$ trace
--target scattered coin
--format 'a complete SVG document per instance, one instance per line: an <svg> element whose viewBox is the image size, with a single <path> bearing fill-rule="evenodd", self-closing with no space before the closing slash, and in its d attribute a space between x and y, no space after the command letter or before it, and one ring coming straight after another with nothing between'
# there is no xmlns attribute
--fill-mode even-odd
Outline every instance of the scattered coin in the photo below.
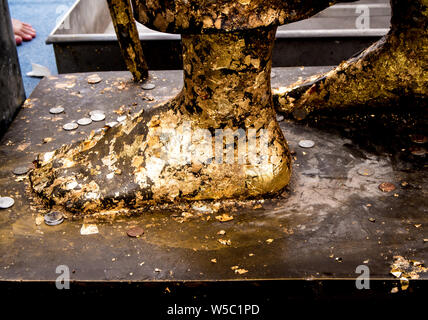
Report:
<svg viewBox="0 0 428 320"><path fill-rule="evenodd" d="M276 115L278 116L276 118L278 122L280 122L284 120L284 116L280 115Z"/></svg>
<svg viewBox="0 0 428 320"><path fill-rule="evenodd" d="M387 182L383 182L385 183L382 183L378 186L381 191L386 192L390 192L396 189L396 188L394 184Z"/></svg>
<svg viewBox="0 0 428 320"><path fill-rule="evenodd" d="M16 175L24 175L29 172L29 167L23 166L22 167L18 167L14 168L12 172Z"/></svg>
<svg viewBox="0 0 428 320"><path fill-rule="evenodd" d="M87 117L83 118L82 118L77 121L78 124L84 126L88 125L92 123L92 120L89 118L85 118Z"/></svg>
<svg viewBox="0 0 428 320"><path fill-rule="evenodd" d="M70 122L72 123L68 123L64 125L63 124L63 129L67 131L71 131L76 129L78 128L78 124L74 122Z"/></svg>
<svg viewBox="0 0 428 320"><path fill-rule="evenodd" d="M142 89L147 90L151 90L155 88L156 87L155 84L151 83L145 83L142 85Z"/></svg>
<svg viewBox="0 0 428 320"><path fill-rule="evenodd" d="M421 147L413 147L409 148L409 149L412 155L420 156L424 156L427 152L427 150L425 148Z"/></svg>
<svg viewBox="0 0 428 320"><path fill-rule="evenodd" d="M105 114L105 112L101 110L92 110L94 111L90 111L89 114L91 116L94 114Z"/></svg>
<svg viewBox="0 0 428 320"><path fill-rule="evenodd" d="M307 115L307 113L304 109L300 108L299 108L293 111L293 117L297 120L299 121L305 119Z"/></svg>
<svg viewBox="0 0 428 320"><path fill-rule="evenodd" d="M302 140L299 142L299 146L303 148L311 148L315 145L314 141L310 140Z"/></svg>
<svg viewBox="0 0 428 320"><path fill-rule="evenodd" d="M418 144L423 144L427 142L428 142L428 137L425 136L420 134L413 134L415 135L411 135L411 141Z"/></svg>
<svg viewBox="0 0 428 320"><path fill-rule="evenodd" d="M369 168L360 168L357 172L359 175L364 176L370 176L374 174L374 170Z"/></svg>
<svg viewBox="0 0 428 320"><path fill-rule="evenodd" d="M62 223L64 219L64 217L62 213L61 212L53 211L44 215L44 220L45 224L52 226L58 225Z"/></svg>
<svg viewBox="0 0 428 320"><path fill-rule="evenodd" d="M14 199L9 197L0 197L0 209L5 209L9 208L14 205Z"/></svg>
<svg viewBox="0 0 428 320"><path fill-rule="evenodd" d="M139 237L144 234L144 230L142 228L138 227L132 227L127 230L127 235L131 237Z"/></svg>
<svg viewBox="0 0 428 320"><path fill-rule="evenodd" d="M58 114L64 112L64 108L60 106L56 107L54 107L49 110L50 113L53 114Z"/></svg>
<svg viewBox="0 0 428 320"><path fill-rule="evenodd" d="M125 116L121 116L117 117L117 122L122 122L126 120L127 118L127 116L123 115Z"/></svg>
<svg viewBox="0 0 428 320"><path fill-rule="evenodd" d="M105 114L101 113L93 113L91 116L91 120L96 122L101 121L103 121L105 118Z"/></svg>
<svg viewBox="0 0 428 320"><path fill-rule="evenodd" d="M117 121L114 121L106 123L106 126L113 127L114 127L119 123Z"/></svg>
<svg viewBox="0 0 428 320"><path fill-rule="evenodd" d="M370 218L368 219L369 221L374 223L376 221L375 218Z"/></svg>
<svg viewBox="0 0 428 320"><path fill-rule="evenodd" d="M94 84L98 83L102 81L102 79L98 74L94 74L89 76L88 76L87 80L89 84Z"/></svg>

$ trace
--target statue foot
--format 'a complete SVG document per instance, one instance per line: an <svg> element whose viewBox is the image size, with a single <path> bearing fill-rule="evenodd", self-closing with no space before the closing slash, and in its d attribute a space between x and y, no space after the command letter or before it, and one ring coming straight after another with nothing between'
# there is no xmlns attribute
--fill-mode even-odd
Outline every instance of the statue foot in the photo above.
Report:
<svg viewBox="0 0 428 320"><path fill-rule="evenodd" d="M124 123L92 136L86 140L40 156L36 168L30 175L32 190L49 204L62 207L71 212L84 214L107 210L125 208L134 209L148 203L193 200L243 198L274 194L288 185L291 173L291 161L286 141L276 120L273 108L270 84L271 54L275 31L262 29L257 32L183 36L184 74L184 89L177 97L152 110L143 112Z"/></svg>

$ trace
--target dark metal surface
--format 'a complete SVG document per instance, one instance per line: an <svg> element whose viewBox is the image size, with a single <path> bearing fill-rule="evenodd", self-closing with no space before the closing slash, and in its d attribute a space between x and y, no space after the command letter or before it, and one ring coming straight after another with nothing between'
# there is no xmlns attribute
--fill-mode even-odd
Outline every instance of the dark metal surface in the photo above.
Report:
<svg viewBox="0 0 428 320"><path fill-rule="evenodd" d="M14 37L8 6L7 0L1 0L0 5L0 137L7 129L7 128L12 121L19 108L25 99L25 95Z"/></svg>
<svg viewBox="0 0 428 320"><path fill-rule="evenodd" d="M31 163L36 153L54 150L63 144L81 139L92 130L104 126L102 122L79 128L72 132L63 131L62 124L84 117L92 109L106 110L106 122L115 120L117 116L113 111L124 105L132 110L153 108L156 104L176 94L181 86L181 71L154 72L150 75L157 88L144 92L138 84L132 83L130 74L125 72L99 73L103 81L95 85L88 85L87 74L63 75L42 80L0 143L0 195L14 197L15 206L0 211L0 280L8 281L23 280L55 280L57 265L69 265L72 281L95 281L106 283L117 281L142 281L155 284L161 281L196 281L200 284L212 281L235 280L304 279L356 278L355 268L366 263L373 279L394 279L389 273L395 254L422 262L427 260L427 206L425 157L415 157L408 153L411 142L408 135L412 133L426 134L426 117L416 110L403 112L393 109L383 113L366 112L358 117L334 114L316 116L301 124L285 121L281 125L295 155L292 183L283 195L274 199L267 199L256 208L239 209L240 201L227 212L235 218L225 223L217 221L215 213L196 214L182 223L175 218L183 212L166 210L143 212L138 216L118 218L111 222L67 219L58 226L36 225L35 219L40 210L32 201L26 187L27 181L12 174L13 168ZM274 87L330 68L287 68L275 69ZM84 236L79 233L83 222L97 224L100 233ZM146 231L140 238L130 238L126 233L127 227L140 226ZM398 190L389 193L381 192L377 186L383 182L393 182ZM310 149L299 148L298 142L303 139L312 139L316 145ZM51 115L48 109L58 105L65 107L65 114ZM371 176L361 176L356 171L368 167L376 172ZM249 271L241 275L234 273L233 265ZM231 239L230 247L219 243L218 238ZM224 229L227 233L221 236L216 233ZM419 277L427 279L428 275L421 273Z"/></svg>

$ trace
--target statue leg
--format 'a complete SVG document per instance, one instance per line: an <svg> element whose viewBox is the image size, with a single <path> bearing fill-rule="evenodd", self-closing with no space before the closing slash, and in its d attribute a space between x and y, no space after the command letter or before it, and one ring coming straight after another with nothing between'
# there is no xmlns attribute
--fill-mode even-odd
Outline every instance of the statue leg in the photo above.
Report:
<svg viewBox="0 0 428 320"><path fill-rule="evenodd" d="M128 69L132 74L135 82L146 80L148 76L148 68L143 53L136 24L134 19L130 0L107 0L114 27L116 33L123 57Z"/></svg>
<svg viewBox="0 0 428 320"><path fill-rule="evenodd" d="M356 106L386 106L395 104L406 95L416 99L427 97L428 69L428 0L407 1L403 0L391 0L392 14L390 33L358 55L342 63L337 67L324 75L316 76L304 82L287 87L274 89L274 103L277 111L293 115L297 119L301 119L314 110L345 108Z"/></svg>

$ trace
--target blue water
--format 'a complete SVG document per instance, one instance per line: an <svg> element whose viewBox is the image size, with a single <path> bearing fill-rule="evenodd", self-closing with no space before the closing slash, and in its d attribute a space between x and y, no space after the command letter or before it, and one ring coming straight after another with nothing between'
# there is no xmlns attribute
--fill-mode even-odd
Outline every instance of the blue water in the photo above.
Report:
<svg viewBox="0 0 428 320"><path fill-rule="evenodd" d="M58 20L65 14L76 0L8 0L11 17L29 23L36 29L37 37L29 42L25 42L20 46L17 47L21 70L23 77L24 85L27 97L29 96L40 80L40 79L26 76L27 72L31 71L31 62L37 63L45 66L49 68L52 74L57 74L57 70L54 53L52 45L46 45L45 42L48 36L54 28Z"/></svg>

